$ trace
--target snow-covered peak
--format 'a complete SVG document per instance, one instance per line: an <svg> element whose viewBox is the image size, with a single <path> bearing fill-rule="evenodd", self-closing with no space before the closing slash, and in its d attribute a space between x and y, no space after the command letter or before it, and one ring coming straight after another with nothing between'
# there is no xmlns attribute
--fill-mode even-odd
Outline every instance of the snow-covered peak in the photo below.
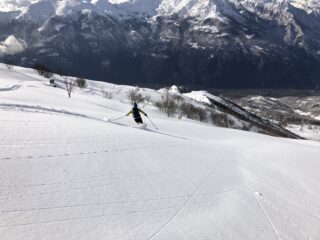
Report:
<svg viewBox="0 0 320 240"><path fill-rule="evenodd" d="M205 91L191 91L193 92L182 94L185 96L195 100L199 102L205 103L210 105L211 103L211 102L207 95L209 95L213 97L214 96Z"/></svg>
<svg viewBox="0 0 320 240"><path fill-rule="evenodd" d="M159 6L163 0L109 0L109 3L113 4L113 6L117 7L117 8L129 13L139 13L151 15L155 15L159 12L157 10Z"/></svg>
<svg viewBox="0 0 320 240"><path fill-rule="evenodd" d="M290 4L295 7L301 9L305 11L309 14L314 13L320 13L320 1L318 0L290 0Z"/></svg>
<svg viewBox="0 0 320 240"><path fill-rule="evenodd" d="M320 2L317 0L151 0L65 0L1 0L0 5L0 12L21 11L21 16L28 16L35 20L44 18L48 15L66 15L86 9L94 11L100 14L122 15L145 14L152 16L159 15L168 15L177 14L183 16L199 17L203 19L208 18L223 18L224 15L232 15L234 11L233 6L244 8L252 12L258 12L260 16L267 18L288 8L289 5L303 10L309 13L316 12L320 12Z"/></svg>
<svg viewBox="0 0 320 240"><path fill-rule="evenodd" d="M42 0L1 0L0 3L0 12L5 12L16 11L20 10L20 11L25 9L30 6L30 5L38 2Z"/></svg>
<svg viewBox="0 0 320 240"><path fill-rule="evenodd" d="M55 8L52 2L53 1L39 1L21 10L21 14L18 17L18 18L23 19L27 19L35 21L39 21L48 19L49 18L54 15L55 15Z"/></svg>
<svg viewBox="0 0 320 240"><path fill-rule="evenodd" d="M8 1L0 4L0 11L5 12L16 11L20 11L20 14L18 16L19 19L27 19L32 21L36 21L46 20L51 17L56 15L61 16L69 15L81 11L91 11L96 12L100 14L105 14L110 13L114 14L120 12L112 4L105 0L94 0L90 1L80 0L31 0L17 1L16 4L14 0Z"/></svg>
<svg viewBox="0 0 320 240"><path fill-rule="evenodd" d="M228 0L231 2L236 6L238 7L242 7L252 12L261 13L261 17L268 18L272 17L272 15L267 16L269 15L267 14L274 13L272 14L282 13L288 10L289 6L294 6L292 7L298 8L305 11L309 13L314 12L319 12L320 8L320 1L316 0Z"/></svg>
<svg viewBox="0 0 320 240"><path fill-rule="evenodd" d="M2 0L0 3L0 13L5 12L20 11L18 18L26 18L35 21L44 20L52 16L56 15L60 16L69 15L85 10L86 11L90 10L99 14L108 14L118 16L137 14L157 15L157 9L161 1L162 0L156 0L152 1L146 0L132 0L128 1L124 0L120 1L113 0L107 1L109 0Z"/></svg>
<svg viewBox="0 0 320 240"><path fill-rule="evenodd" d="M179 89L176 85L174 85L170 87L169 92L169 93L174 94L181 94L180 90Z"/></svg>
<svg viewBox="0 0 320 240"><path fill-rule="evenodd" d="M57 1L55 5L56 7L56 15L67 15L72 13L75 12L81 11L86 9L87 10L94 10L94 5L89 1L70 0L63 0L61 1Z"/></svg>
<svg viewBox="0 0 320 240"><path fill-rule="evenodd" d="M204 19L207 18L221 18L225 15L233 15L233 6L239 7L247 10L251 12L258 13L260 17L265 19L269 19L278 14L282 14L287 11L290 5L294 7L305 11L309 14L313 12L320 13L320 1L316 0L162 0L160 5L157 10L159 15L168 15L177 14L187 16L199 17Z"/></svg>
<svg viewBox="0 0 320 240"><path fill-rule="evenodd" d="M228 0L182 0L184 1L176 0L162 0L161 4L157 10L159 15L168 15L177 14L186 17L198 17L202 19L211 18L223 19L225 14L230 16L234 14L234 10L232 6Z"/></svg>

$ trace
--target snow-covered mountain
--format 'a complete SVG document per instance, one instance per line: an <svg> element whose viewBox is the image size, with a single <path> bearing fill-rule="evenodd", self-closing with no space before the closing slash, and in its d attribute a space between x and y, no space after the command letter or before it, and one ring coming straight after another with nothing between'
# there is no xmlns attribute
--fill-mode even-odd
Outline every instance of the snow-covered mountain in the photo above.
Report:
<svg viewBox="0 0 320 240"><path fill-rule="evenodd" d="M233 12L227 6L229 2L238 7L241 6L253 12L265 10L272 12L279 12L287 10L286 8L293 6L309 13L319 13L320 9L320 3L316 0L258 0L202 0L156 0L152 1L142 0L87 0L26 0L22 1L14 0L3 0L0 4L0 12L20 11L24 13L31 11L36 7L42 6L42 10L46 11L49 4L55 8L54 14L69 14L73 11L79 11L86 9L90 9L99 12L117 13L117 11L123 11L144 13L148 13L154 15L167 15L178 14L186 16L193 16L205 18L214 17L221 14L221 7L225 8L223 12ZM273 17L262 13L260 16L267 18ZM38 12L38 16L43 13Z"/></svg>
<svg viewBox="0 0 320 240"><path fill-rule="evenodd" d="M310 14L320 13L320 5L319 1L313 0L275 0L271 1L261 0L188 0L181 1L177 0L156 0L152 1L144 0L88 0L85 1L79 0L26 0L22 1L12 0L3 0L0 4L0 12L13 12L18 11L22 14L19 17L26 14L33 17L32 20L36 21L50 11L50 16L57 15L66 15L87 9L100 13L116 14L133 13L148 14L152 16L179 14L184 17L199 17L203 19L210 18L223 18L223 14L233 14L234 10L229 4L232 4L238 8L243 8L251 12L256 13L261 17L267 19L273 19L274 14L286 13L291 6L302 10ZM288 16L283 16L283 21ZM40 11L35 12L36 8Z"/></svg>
<svg viewBox="0 0 320 240"><path fill-rule="evenodd" d="M33 70L0 64L0 118L1 128L0 151L0 240L72 240L162 240L174 239L197 240L213 239L236 240L258 239L265 240L291 239L296 240L320 238L319 166L320 142L278 138L250 132L222 128L185 119L170 118L157 110L150 101L140 105L160 130L154 130L150 121L144 117L148 129L136 127L132 118L126 117L116 121L104 121L104 119L114 119L124 115L131 109L131 104L124 98L131 87L87 80L87 89L73 88L72 95L69 99L63 81L64 77L56 76L57 87L51 87L47 79L39 75ZM152 99L159 98L160 91L149 89L140 89L144 94L148 94ZM204 101L204 96L194 92L187 96ZM103 98L101 89L112 93L113 97ZM221 100L211 95L210 99Z"/></svg>
<svg viewBox="0 0 320 240"><path fill-rule="evenodd" d="M29 20L37 22L41 20L45 20L56 15L61 16L65 16L75 14L80 11L88 11L88 10L96 12L100 14L110 14L115 16L120 14L129 15L135 12L143 14L157 14L157 9L160 3L160 0L150 1L143 0L133 1L117 1L97 0L88 1L76 0L42 0L10 1L5 1L0 4L0 11L4 12L19 11L20 15L16 18L24 18L28 15Z"/></svg>
<svg viewBox="0 0 320 240"><path fill-rule="evenodd" d="M28 0L22 1L6 0L0 2L0 46L2 50L0 56L2 60L26 66L42 63L48 65L55 71L63 71L69 74L78 75L115 82L154 84L177 84L212 87L275 87L318 87L320 79L320 2L315 0L187 0L180 1L172 0L112 0L86 0ZM15 47L5 43L9 37L14 38L24 47L14 54L5 49Z"/></svg>

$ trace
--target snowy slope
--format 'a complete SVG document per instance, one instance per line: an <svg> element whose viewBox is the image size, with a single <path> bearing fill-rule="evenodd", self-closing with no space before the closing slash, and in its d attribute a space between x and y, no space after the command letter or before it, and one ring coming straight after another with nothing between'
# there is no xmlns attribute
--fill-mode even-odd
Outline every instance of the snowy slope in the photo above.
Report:
<svg viewBox="0 0 320 240"><path fill-rule="evenodd" d="M316 13L320 13L320 4L318 0L291 0L290 3L291 5L295 7L303 10L307 12L309 13L307 14Z"/></svg>
<svg viewBox="0 0 320 240"><path fill-rule="evenodd" d="M160 131L155 133L147 120L149 131L130 127L135 125L130 118L125 118L116 124L105 122L104 118L122 116L131 106L122 99L129 87L95 82L91 82L86 90L75 89L70 100L64 89L48 87L47 80L41 78L32 70L14 67L11 71L0 65L0 119L1 125L0 154L0 240L27 240L44 239L48 240L137 239L266 239L320 239L320 178L318 172L320 165L320 144L312 141L289 140L233 130L223 129L188 121L169 119L149 105L143 108L159 127ZM114 99L103 99L99 93L101 86L114 94ZM156 90L144 89L147 94L156 95Z"/></svg>

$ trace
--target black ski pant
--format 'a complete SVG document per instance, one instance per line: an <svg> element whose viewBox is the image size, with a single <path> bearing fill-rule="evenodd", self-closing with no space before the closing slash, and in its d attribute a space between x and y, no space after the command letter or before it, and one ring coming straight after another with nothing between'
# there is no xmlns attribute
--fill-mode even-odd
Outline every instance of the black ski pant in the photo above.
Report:
<svg viewBox="0 0 320 240"><path fill-rule="evenodd" d="M142 118L140 117L138 118L136 118L134 119L137 124L143 124Z"/></svg>

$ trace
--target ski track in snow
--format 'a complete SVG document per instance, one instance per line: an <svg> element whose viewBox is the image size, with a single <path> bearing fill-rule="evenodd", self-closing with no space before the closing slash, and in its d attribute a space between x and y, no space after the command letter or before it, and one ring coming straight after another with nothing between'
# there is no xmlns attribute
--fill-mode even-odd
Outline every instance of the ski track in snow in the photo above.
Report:
<svg viewBox="0 0 320 240"><path fill-rule="evenodd" d="M169 218L169 221L167 222L158 230L150 237L150 240L155 239L161 232L162 231L174 220L189 202L196 194L207 181L209 178L216 170L224 160L223 158L217 165L218 166L214 167L206 177L198 186L195 190L187 199L184 203L173 216L174 217Z"/></svg>
<svg viewBox="0 0 320 240"><path fill-rule="evenodd" d="M54 113L68 115L80 117L89 118L89 117L83 114L75 113L60 109L49 108L41 106L40 105L34 106L19 104L0 104L0 108L8 109L13 110L25 111L29 111L37 113Z"/></svg>
<svg viewBox="0 0 320 240"><path fill-rule="evenodd" d="M1 87L0 89L0 93L2 91L11 91L19 89L21 86L22 85L13 85L9 87L3 87L5 88Z"/></svg>
<svg viewBox="0 0 320 240"><path fill-rule="evenodd" d="M151 106L147 106L148 115L160 126L161 131L146 130L130 127L132 119L126 119L115 123L105 122L103 116L121 116L131 108L128 104L120 103L118 99L106 101L92 89L92 95L79 90L73 93L72 98L68 99L63 89L48 87L42 79L29 70L16 68L16 72L7 70L0 65L0 120L1 127L0 155L0 240L32 240L39 239L58 240L147 239L151 240L176 239L224 239L228 240L267 239L315 240L320 238L320 190L320 180L318 176L320 144L281 139L238 131L227 130L181 120L169 119L159 113Z"/></svg>
<svg viewBox="0 0 320 240"><path fill-rule="evenodd" d="M82 155L92 155L97 154L112 153L116 152L135 151L140 150L157 149L173 147L176 147L171 145L165 146L158 145L156 146L146 146L127 148L129 147L109 150L94 151L82 152L71 153L55 154L28 156L10 157L8 157L0 158L0 161L15 160L29 160L31 159L40 160L43 158L48 158L67 157L72 157Z"/></svg>
<svg viewBox="0 0 320 240"><path fill-rule="evenodd" d="M259 202L260 198L264 203L272 207L279 215L280 216L286 220L292 227L298 229L299 232L303 235L309 240L312 240L312 238L303 230L301 226L300 226L291 219L284 213L282 211L269 201L263 197L262 196L258 196L257 198ZM278 238L281 239L281 238L278 233Z"/></svg>
<svg viewBox="0 0 320 240"><path fill-rule="evenodd" d="M88 119L93 120L104 122L105 122L105 120L97 118L74 112L66 111L68 110L49 108L45 107L37 105L37 106L24 105L20 104L0 104L0 108L2 108L6 110L16 110L29 112L38 113L59 114L70 116L80 117ZM169 136L174 138L178 138L192 140L188 138L175 135L158 131L154 131L148 128L145 129L143 128L134 127L138 129L155 133L166 136ZM129 126L124 124L113 122L108 122L108 123L122 126L126 127L130 127ZM19 122L23 122L21 121L16 121ZM31 123L30 120L29 123ZM35 122L37 121L32 121Z"/></svg>

